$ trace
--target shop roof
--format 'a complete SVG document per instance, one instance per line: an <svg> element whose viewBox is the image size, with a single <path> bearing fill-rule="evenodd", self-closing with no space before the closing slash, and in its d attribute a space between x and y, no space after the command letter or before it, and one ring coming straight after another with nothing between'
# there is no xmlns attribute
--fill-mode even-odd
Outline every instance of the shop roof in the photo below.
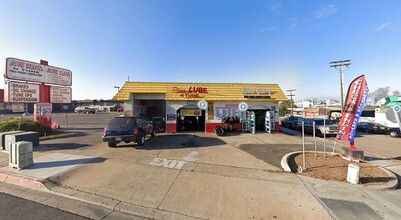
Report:
<svg viewBox="0 0 401 220"><path fill-rule="evenodd" d="M279 86L278 84L267 84L245 83L195 83L173 82L134 82L130 81L125 83L113 99L121 101L128 101L131 93L140 94L165 94L165 100L206 100L217 101L221 100L228 101L284 101L288 100L286 96ZM201 91L207 88L207 91ZM194 90L198 90L195 93Z"/></svg>

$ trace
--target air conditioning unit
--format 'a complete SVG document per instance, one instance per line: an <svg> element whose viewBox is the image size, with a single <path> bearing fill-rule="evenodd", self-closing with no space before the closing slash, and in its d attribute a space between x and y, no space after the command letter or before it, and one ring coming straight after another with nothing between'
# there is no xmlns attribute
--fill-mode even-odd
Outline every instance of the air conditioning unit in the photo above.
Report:
<svg viewBox="0 0 401 220"><path fill-rule="evenodd" d="M13 168L22 169L28 167L33 164L33 146L32 142L22 141L20 142L12 143L10 144L9 161L9 166Z"/></svg>

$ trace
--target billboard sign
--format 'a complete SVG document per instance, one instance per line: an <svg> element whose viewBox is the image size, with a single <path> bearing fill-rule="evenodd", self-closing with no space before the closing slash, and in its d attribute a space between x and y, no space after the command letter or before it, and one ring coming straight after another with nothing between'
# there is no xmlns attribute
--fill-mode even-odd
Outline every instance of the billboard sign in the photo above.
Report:
<svg viewBox="0 0 401 220"><path fill-rule="evenodd" d="M53 103L71 103L72 98L71 97L71 88L69 87L65 87L51 86L50 89L50 102Z"/></svg>
<svg viewBox="0 0 401 220"><path fill-rule="evenodd" d="M353 142L358 123L367 99L369 89L368 89L365 76L363 75L352 81L349 87L343 112L339 125L338 132L336 138L338 140L348 140L349 142Z"/></svg>
<svg viewBox="0 0 401 220"><path fill-rule="evenodd" d="M15 82L10 81L7 85L8 88L6 88L7 91L5 97L5 102L20 103L35 103L39 102L39 85L35 84L29 84L17 82Z"/></svg>
<svg viewBox="0 0 401 220"><path fill-rule="evenodd" d="M55 67L18 59L14 58L6 58L6 64L5 77L9 79L25 81L59 85L68 86L72 86L72 72L66 69Z"/></svg>

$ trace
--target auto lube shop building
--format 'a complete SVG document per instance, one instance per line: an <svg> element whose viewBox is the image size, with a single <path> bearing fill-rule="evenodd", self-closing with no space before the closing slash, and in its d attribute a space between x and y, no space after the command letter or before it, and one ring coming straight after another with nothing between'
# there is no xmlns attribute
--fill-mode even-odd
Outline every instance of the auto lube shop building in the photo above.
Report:
<svg viewBox="0 0 401 220"><path fill-rule="evenodd" d="M192 83L170 82L134 82L128 81L124 85L115 96L114 99L124 102L125 115L143 115L154 120L161 120L166 132L170 133L190 131L202 131L210 133L214 132L215 127L222 124L222 119L229 116L239 117L242 122L235 127L244 132L256 132L261 131L265 132L269 130L278 131L278 107L279 101L288 100L278 84L256 84L234 83Z"/></svg>

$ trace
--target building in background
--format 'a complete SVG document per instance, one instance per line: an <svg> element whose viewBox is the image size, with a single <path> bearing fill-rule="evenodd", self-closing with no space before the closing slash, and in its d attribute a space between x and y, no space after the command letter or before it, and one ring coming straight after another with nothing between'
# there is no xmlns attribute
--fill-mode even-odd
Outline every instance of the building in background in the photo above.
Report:
<svg viewBox="0 0 401 220"><path fill-rule="evenodd" d="M257 130L264 130L265 125L267 118L267 112L276 112L274 119L275 128L278 129L278 102L288 100L278 84L256 84L234 83L193 83L171 82L126 82L115 96L115 100L124 102L125 115L143 115L150 118L161 117L166 121L166 132L173 133L180 131L199 131L214 132L214 127L220 125L224 117L237 117L247 121L254 120Z"/></svg>

